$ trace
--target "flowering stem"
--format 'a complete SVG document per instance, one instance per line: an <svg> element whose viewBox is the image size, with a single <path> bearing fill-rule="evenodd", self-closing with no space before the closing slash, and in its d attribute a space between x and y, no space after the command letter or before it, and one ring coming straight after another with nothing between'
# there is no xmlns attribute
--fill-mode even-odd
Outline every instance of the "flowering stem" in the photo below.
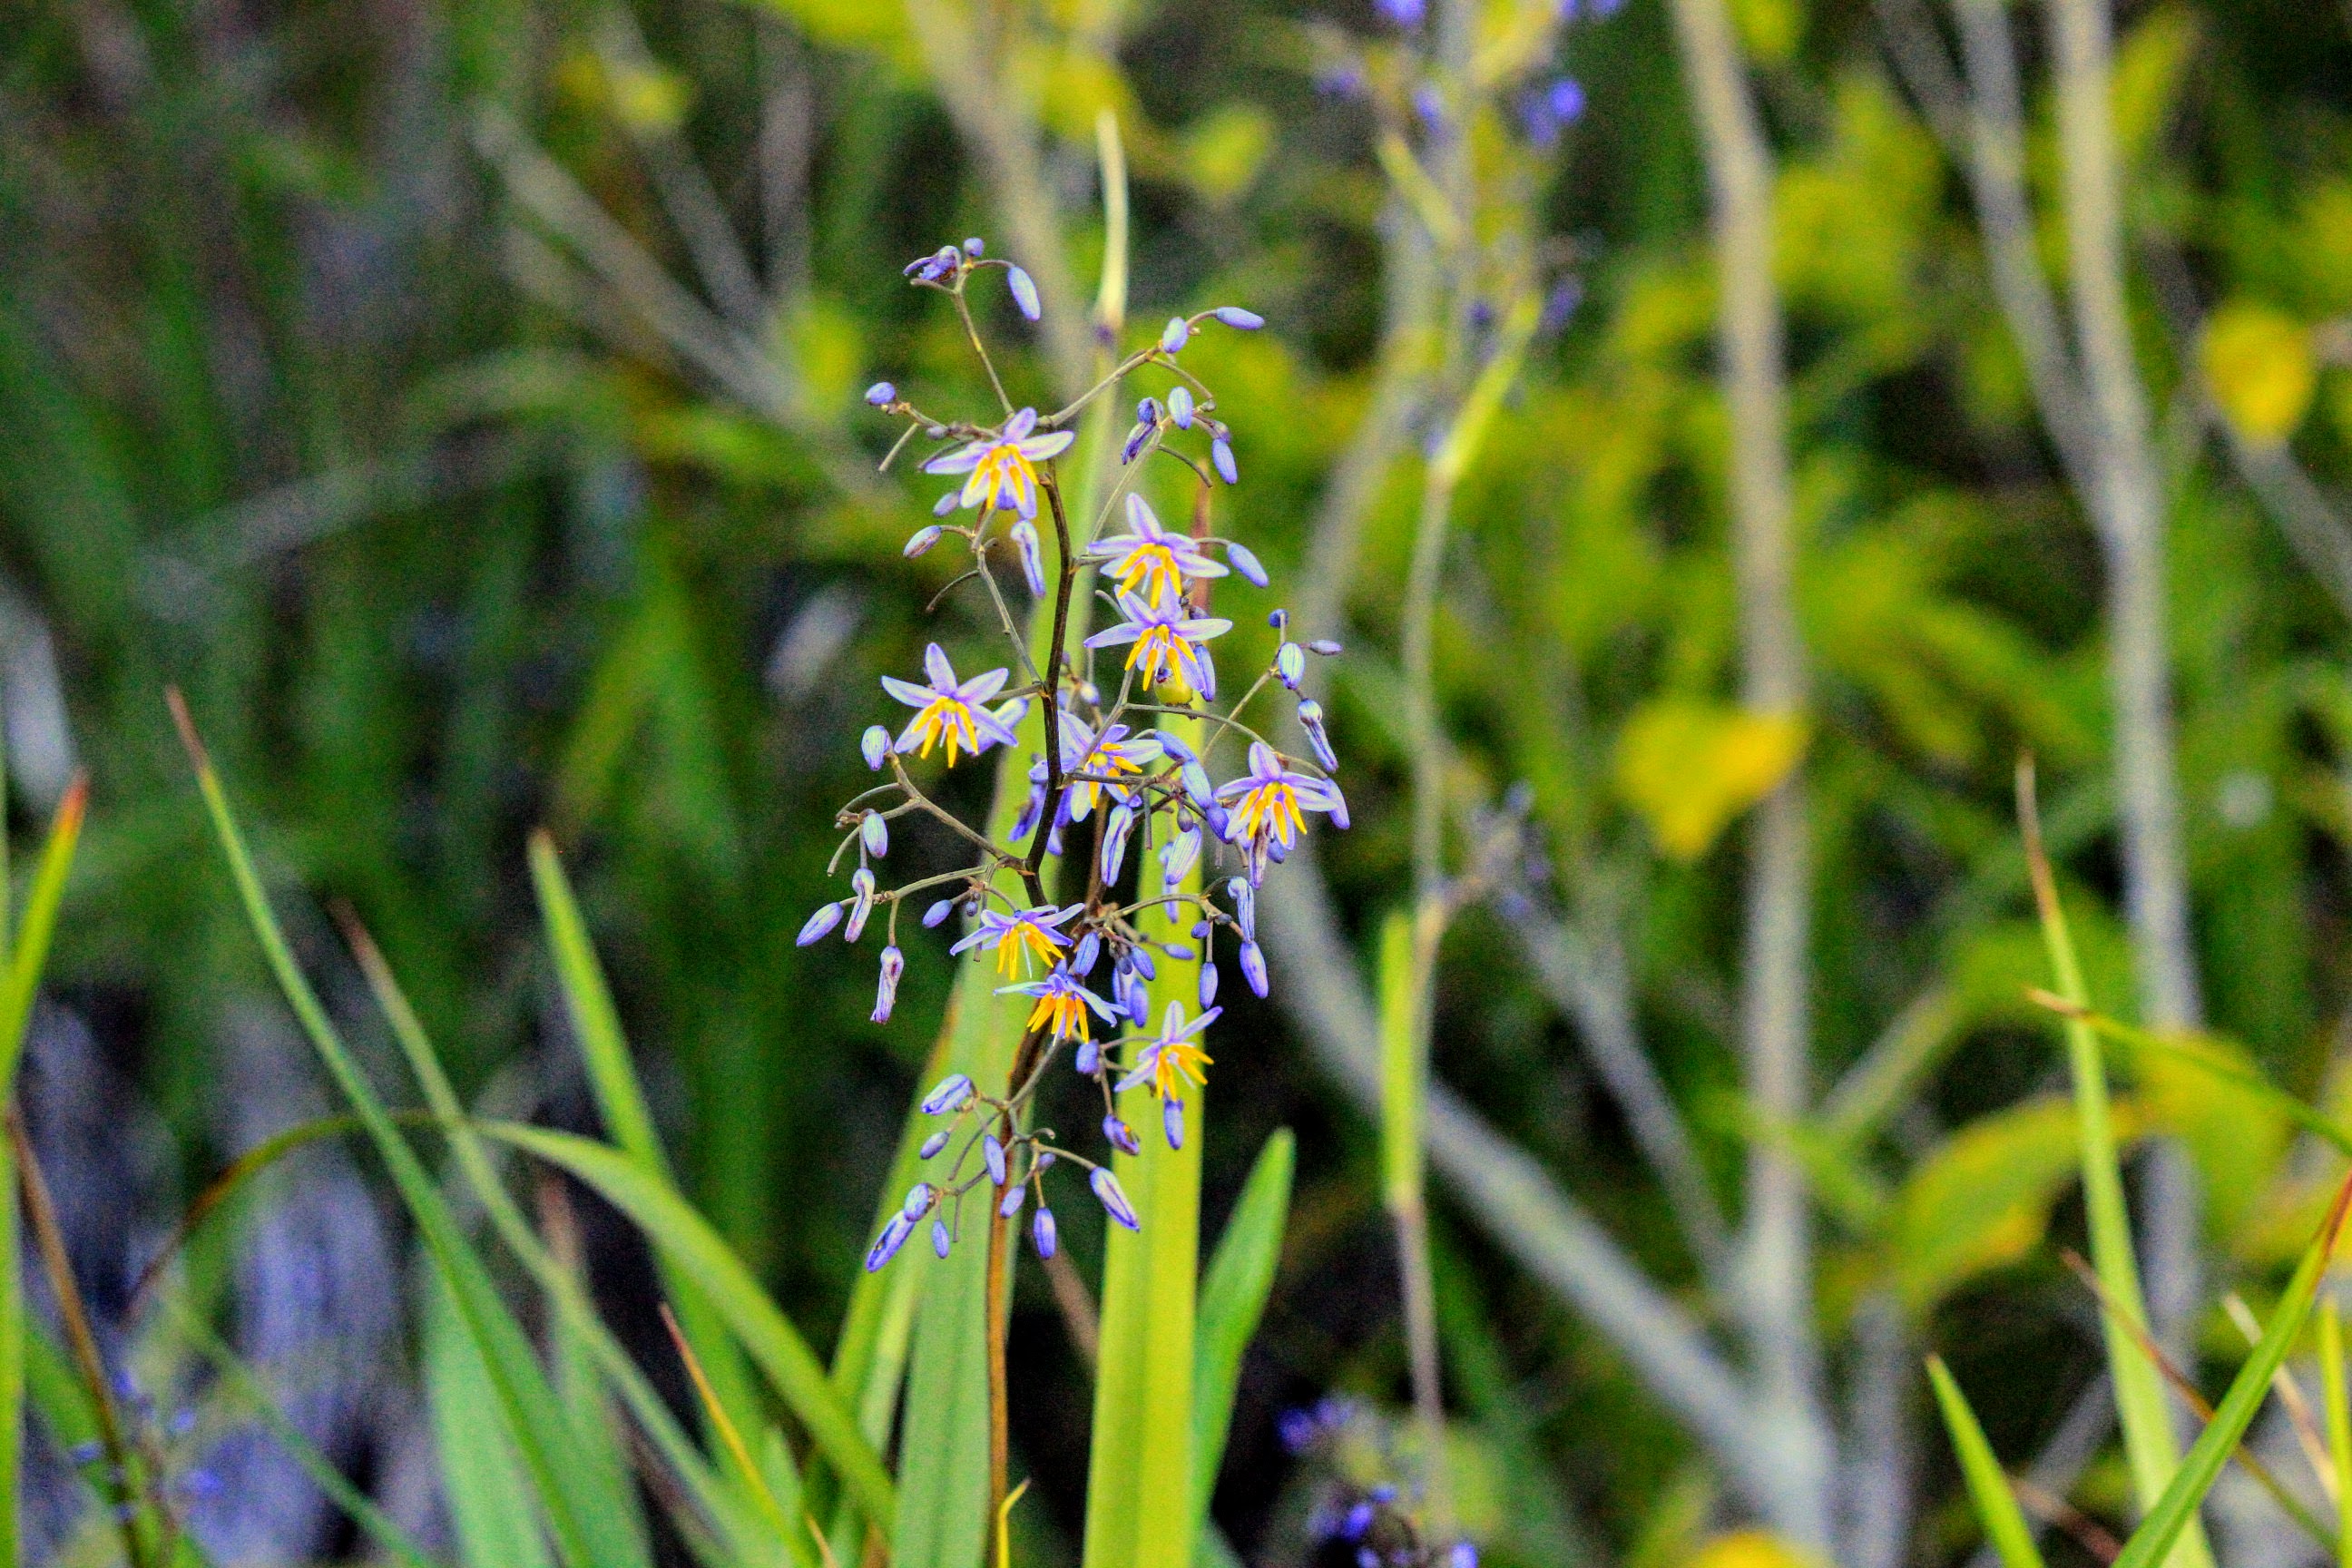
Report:
<svg viewBox="0 0 2352 1568"><path fill-rule="evenodd" d="M1034 903L1044 904L1041 868L1067 785L1062 760L1059 694L1066 661L1066 637L1070 605L1077 574L1064 503L1055 476L1048 470L1039 476L1039 486L1047 500L1054 521L1058 555L1058 575L1044 693L1046 780L1045 808L1035 827L1024 873Z"/></svg>

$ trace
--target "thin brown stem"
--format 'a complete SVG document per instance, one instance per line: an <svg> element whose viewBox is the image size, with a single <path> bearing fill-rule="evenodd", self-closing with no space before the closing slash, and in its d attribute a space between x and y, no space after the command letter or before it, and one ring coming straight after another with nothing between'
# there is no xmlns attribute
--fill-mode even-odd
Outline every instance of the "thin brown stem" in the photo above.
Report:
<svg viewBox="0 0 2352 1568"><path fill-rule="evenodd" d="M145 1532L140 1528L136 1510L132 1459L83 1297L75 1279L53 1199L16 1107L12 1101L5 1112L9 1138L18 1164L21 1185L37 1247L56 1299L73 1359L89 1388L102 1447L112 1475L115 1510L128 1561L136 1568L152 1568Z"/></svg>

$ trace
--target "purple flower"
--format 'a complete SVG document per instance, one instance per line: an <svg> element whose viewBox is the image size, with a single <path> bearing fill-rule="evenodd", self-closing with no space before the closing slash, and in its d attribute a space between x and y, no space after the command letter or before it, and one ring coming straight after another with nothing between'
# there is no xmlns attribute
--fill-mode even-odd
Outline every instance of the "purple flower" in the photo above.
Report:
<svg viewBox="0 0 2352 1568"><path fill-rule="evenodd" d="M876 896L876 879L870 868L861 865L852 875L854 894L843 932L844 942L854 943L859 940L873 909Z"/></svg>
<svg viewBox="0 0 2352 1568"><path fill-rule="evenodd" d="M1085 646L1090 648L1132 644L1125 668L1139 670L1147 685L1171 685L1213 700L1215 692L1214 665L1203 644L1231 629L1232 622L1223 618L1192 616L1181 599L1163 605L1121 591L1116 601L1126 620L1087 638Z"/></svg>
<svg viewBox="0 0 2352 1568"><path fill-rule="evenodd" d="M1025 518L1035 516L1038 482L1035 466L1057 456L1069 447L1075 437L1067 430L1034 435L1037 416L1034 408L1024 408L1008 419L1001 432L978 438L957 449L933 457L922 466L925 472L935 474L968 474L957 504L965 507L982 505L998 510L1012 510Z"/></svg>
<svg viewBox="0 0 2352 1568"><path fill-rule="evenodd" d="M1130 532L1102 537L1087 551L1088 558L1108 563L1104 570L1121 593L1136 593L1152 602L1181 597L1189 580L1223 576L1228 568L1208 557L1190 536L1166 530L1142 498L1130 493L1125 502Z"/></svg>
<svg viewBox="0 0 2352 1568"><path fill-rule="evenodd" d="M1131 1155L1140 1154L1140 1143L1128 1123L1114 1113L1105 1117L1102 1126L1105 1138L1114 1148Z"/></svg>
<svg viewBox="0 0 2352 1568"><path fill-rule="evenodd" d="M1046 1027L1055 1041L1076 1038L1090 1042L1089 1010L1107 1024L1117 1025L1118 1015L1108 1002L1076 981L1067 964L1056 964L1043 979L999 987L998 994L1015 994L1034 997L1036 1003L1024 1026L1030 1028Z"/></svg>
<svg viewBox="0 0 2352 1568"><path fill-rule="evenodd" d="M1556 143L1563 131L1581 117L1587 101L1582 85L1571 78L1561 77L1524 95L1519 106L1522 127L1530 142L1548 149Z"/></svg>
<svg viewBox="0 0 2352 1568"><path fill-rule="evenodd" d="M1079 902L1056 910L1045 906L1007 914L992 910L983 911L975 928L950 948L952 955L985 944L996 954L1000 973L1011 977L1017 970L1025 973L1032 961L1055 962L1070 939L1059 929L1085 907Z"/></svg>
<svg viewBox="0 0 2352 1568"><path fill-rule="evenodd" d="M1376 8L1383 18L1397 27L1408 29L1419 26L1425 16L1425 0L1376 0Z"/></svg>
<svg viewBox="0 0 2352 1568"><path fill-rule="evenodd" d="M1336 772L1339 768L1339 761L1328 739L1323 710L1319 703L1312 699L1303 699L1298 705L1298 719L1319 763L1328 771Z"/></svg>
<svg viewBox="0 0 2352 1568"><path fill-rule="evenodd" d="M1196 1087L1205 1082L1200 1068L1213 1063L1195 1039L1223 1011L1211 1006L1188 1023L1181 998L1168 1002L1160 1031L1136 1057L1133 1067L1116 1086L1122 1091L1147 1082L1160 1100L1180 1097L1187 1083Z"/></svg>
<svg viewBox="0 0 2352 1568"><path fill-rule="evenodd" d="M928 645L925 658L929 685L919 686L885 675L880 681L888 695L919 711L894 742L895 750L927 758L933 746L945 740L949 766L954 766L960 747L976 756L992 744L1013 745L1018 739L997 715L982 706L1003 688L1008 674L1002 667L961 682L938 643Z"/></svg>
<svg viewBox="0 0 2352 1568"><path fill-rule="evenodd" d="M1253 742L1249 750L1250 773L1218 788L1217 801L1233 803L1224 837L1244 850L1252 882L1261 881L1267 858L1286 856L1304 831L1303 810L1321 811L1332 816L1337 825L1344 826L1345 805L1334 784L1286 768L1279 755L1262 742Z"/></svg>

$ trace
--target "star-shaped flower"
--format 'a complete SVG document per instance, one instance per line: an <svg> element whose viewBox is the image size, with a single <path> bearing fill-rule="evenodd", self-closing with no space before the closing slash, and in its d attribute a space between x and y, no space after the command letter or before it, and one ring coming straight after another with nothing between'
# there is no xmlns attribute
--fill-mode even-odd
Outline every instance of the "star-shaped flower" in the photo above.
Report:
<svg viewBox="0 0 2352 1568"><path fill-rule="evenodd" d="M1262 879L1265 860L1284 858L1304 832L1304 810L1329 813L1339 826L1346 826L1344 798L1330 782L1288 769L1275 750L1261 742L1253 742L1249 752L1250 773L1219 787L1215 793L1218 803L1231 803L1225 837L1244 848L1253 885Z"/></svg>
<svg viewBox="0 0 2352 1568"><path fill-rule="evenodd" d="M967 474L956 505L1013 511L1023 518L1035 517L1038 485L1036 466L1057 456L1070 446L1075 435L1064 430L1034 435L1037 416L1034 408L1024 407L1007 420L1002 430L927 460L924 471L942 475Z"/></svg>
<svg viewBox="0 0 2352 1568"><path fill-rule="evenodd" d="M1141 497L1130 493L1125 500L1131 532L1101 538L1087 552L1091 558L1108 563L1104 570L1122 593L1138 593L1149 602L1172 602L1181 597L1187 579L1226 575L1228 567L1207 557L1190 537L1165 530Z"/></svg>
<svg viewBox="0 0 2352 1568"><path fill-rule="evenodd" d="M1117 1085L1120 1091L1148 1082L1154 1095L1163 1100L1181 1099L1187 1081L1197 1087L1205 1081L1200 1069L1213 1063L1194 1038L1222 1013L1221 1007L1211 1006L1187 1023L1182 1001L1171 999L1164 1013L1160 1029L1135 1057L1133 1066Z"/></svg>
<svg viewBox="0 0 2352 1568"><path fill-rule="evenodd" d="M1108 1001L1085 987L1072 975L1066 964L1057 963L1043 979L1000 987L998 994L1022 994L1037 999L1024 1027L1047 1026L1054 1040L1062 1042L1074 1037L1082 1041L1090 1039L1089 1008L1107 1023L1115 1024L1119 1016Z"/></svg>
<svg viewBox="0 0 2352 1568"><path fill-rule="evenodd" d="M1043 907L1004 914L992 910L982 912L976 927L950 949L952 955L983 944L994 953L1001 975L1028 974L1033 960L1054 963L1070 939L1058 929L1083 910L1083 904L1075 903L1057 910Z"/></svg>
<svg viewBox="0 0 2352 1568"><path fill-rule="evenodd" d="M1116 601L1126 620L1086 639L1088 648L1132 643L1125 668L1140 671L1147 684L1174 686L1181 695L1196 691L1204 698L1214 698L1216 673L1204 642L1232 629L1232 621L1219 617L1192 616L1180 597L1163 606L1122 591Z"/></svg>
<svg viewBox="0 0 2352 1568"><path fill-rule="evenodd" d="M1148 735L1130 739L1130 726L1113 723L1097 733L1076 714L1065 710L1058 722L1065 773L1093 776L1070 778L1065 796L1065 815L1069 821L1083 821L1100 796L1107 794L1120 801L1129 798L1128 792L1114 785L1104 785L1101 779L1139 775L1144 765L1160 759L1161 750L1157 741Z"/></svg>
<svg viewBox="0 0 2352 1568"><path fill-rule="evenodd" d="M1010 726L983 705L1004 686L1008 672L1002 667L961 682L941 647L936 642L927 647L925 659L929 686L920 686L888 676L881 677L882 687L896 700L919 710L892 743L894 751L927 757L933 746L944 740L950 767L957 761L959 747L976 756L992 744L1013 745L1018 742Z"/></svg>

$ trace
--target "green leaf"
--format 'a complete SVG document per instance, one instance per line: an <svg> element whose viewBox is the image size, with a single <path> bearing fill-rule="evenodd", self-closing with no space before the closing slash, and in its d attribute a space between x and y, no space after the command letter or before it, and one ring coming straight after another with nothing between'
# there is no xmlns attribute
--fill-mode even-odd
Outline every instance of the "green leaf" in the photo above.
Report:
<svg viewBox="0 0 2352 1568"><path fill-rule="evenodd" d="M1294 1134L1286 1127L1276 1131L1262 1148L1211 1260L1201 1288L1192 1396L1193 1519L1196 1529L1204 1528L1225 1445L1243 1357L1261 1321L1279 1259L1291 1196L1296 1158Z"/></svg>
<svg viewBox="0 0 2352 1568"><path fill-rule="evenodd" d="M77 778L58 807L26 901L21 931L7 947L5 979L0 979L0 1101L13 1099L15 1079L60 904L86 813L88 786ZM26 1322L18 1236L17 1175L14 1151L5 1139L0 1142L0 1563L21 1560L20 1503ZM5 910L5 858L0 858L0 910ZM0 821L0 845L5 845L5 821Z"/></svg>
<svg viewBox="0 0 2352 1568"><path fill-rule="evenodd" d="M2299 1263L2252 1355L2236 1374L2212 1418L2180 1463L2171 1481L2116 1561L2112 1568L2155 1568L2194 1527L2197 1511L2267 1396L2273 1378L2300 1334L2338 1239L2352 1196L2352 1177L2341 1187L2318 1236Z"/></svg>
<svg viewBox="0 0 2352 1568"><path fill-rule="evenodd" d="M2093 1265L2109 1301L2138 1321L2147 1318L2123 1191L2105 1068L2095 1034L2078 1015L2065 1019L2064 1032L2080 1136L2080 1163ZM2112 1314L2103 1314L2103 1331L2127 1464L2139 1507L2152 1510L2177 1477L2179 1460L2160 1372ZM2088 1011L2089 1002L2066 918L2042 842L2030 762L2020 765L2018 791L2028 865L2056 990L2074 1009ZM2173 1568L2212 1568L2212 1555L2200 1526L2185 1517Z"/></svg>
<svg viewBox="0 0 2352 1568"><path fill-rule="evenodd" d="M588 1138L507 1122L478 1123L482 1134L517 1147L572 1174L632 1219L664 1258L685 1271L700 1287L871 1518L888 1517L895 1508L893 1484L820 1365L799 1334L717 1232L674 1188L618 1150Z"/></svg>
<svg viewBox="0 0 2352 1568"><path fill-rule="evenodd" d="M292 955L259 881L223 789L177 694L173 692L174 714L197 772L199 788L247 916L287 1000L336 1085L365 1124L456 1305L498 1395L499 1408L542 1501L561 1559L572 1568L641 1568L642 1560L627 1554L628 1520L620 1500L595 1490L573 1436L527 1336L500 1300L487 1268L467 1240L443 1196L341 1040Z"/></svg>
<svg viewBox="0 0 2352 1568"><path fill-rule="evenodd" d="M428 1274L423 1341L425 1382L446 1499L461 1560L469 1568L550 1568L550 1559L532 1500L533 1488L507 1436L495 1390L445 1282Z"/></svg>
<svg viewBox="0 0 2352 1568"><path fill-rule="evenodd" d="M1952 1441L1978 1518L2006 1568L2043 1568L2043 1561L2011 1488L1973 1413L1940 1356L1929 1356L1927 1364L1937 1403Z"/></svg>
<svg viewBox="0 0 2352 1568"><path fill-rule="evenodd" d="M2011 1106L1966 1125L1914 1167L1902 1189L1886 1237L1888 1265L1906 1308L1923 1314L1956 1288L1981 1273L2019 1261L2042 1244L2052 1206L2079 1172L2080 1134L2074 1105L2065 1099L2043 1098Z"/></svg>
<svg viewBox="0 0 2352 1568"><path fill-rule="evenodd" d="M1119 1094L1118 1110L1142 1141L1139 1156L1111 1155L1112 1164L1134 1207L1140 1230L1108 1226L1083 1558L1085 1568L1190 1568L1197 1536L1194 1423L1201 1161L1206 1124L1204 1091L1195 1088L1185 1095L1183 1147L1171 1150L1162 1132L1162 1106L1145 1083ZM1163 956L1149 986L1150 1017L1158 1021L1171 1004L1192 1006L1198 994L1202 962L1181 963ZM1163 721L1185 744L1205 750L1200 721L1170 718ZM1197 859L1176 892L1197 893L1202 875Z"/></svg>
<svg viewBox="0 0 2352 1568"><path fill-rule="evenodd" d="M614 1142L649 1173L674 1184L676 1179L644 1097L614 1004L552 839L544 830L532 834L529 849L530 870L557 977L599 1111ZM739 1429L751 1429L757 1406L746 1368L701 1292L664 1261L663 1284L679 1322L720 1404Z"/></svg>

